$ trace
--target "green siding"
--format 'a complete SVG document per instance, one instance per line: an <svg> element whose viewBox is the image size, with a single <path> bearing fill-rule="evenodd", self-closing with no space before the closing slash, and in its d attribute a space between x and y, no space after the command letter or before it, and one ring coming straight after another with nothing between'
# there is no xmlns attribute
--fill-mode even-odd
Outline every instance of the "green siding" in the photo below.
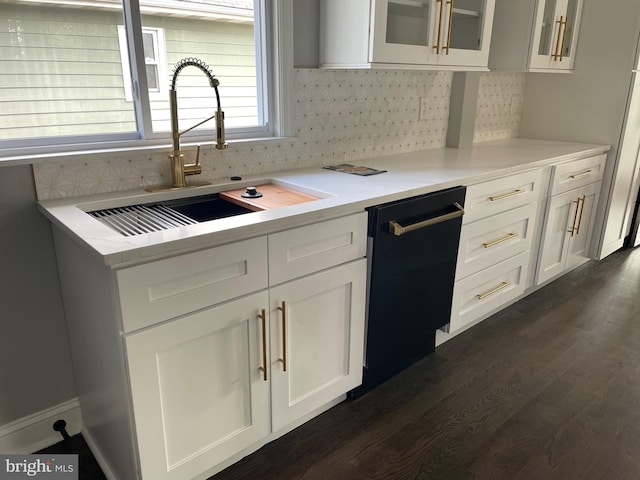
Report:
<svg viewBox="0 0 640 480"><path fill-rule="evenodd" d="M86 8L57 7L4 3L0 11L0 94L3 98L0 113L0 139L127 132L136 131L133 103L125 99L125 94L117 27L123 24L121 12L93 10ZM143 15L143 27L164 28L167 59L167 77L159 80L167 87L174 63L185 57L198 57L210 65L214 74L221 82L220 91L228 125L256 125L257 119L256 74L254 37L252 25L183 18ZM215 99L202 74L196 68L186 68L178 81L181 125L188 126L213 114ZM165 131L169 129L168 101L151 101L154 131Z"/></svg>

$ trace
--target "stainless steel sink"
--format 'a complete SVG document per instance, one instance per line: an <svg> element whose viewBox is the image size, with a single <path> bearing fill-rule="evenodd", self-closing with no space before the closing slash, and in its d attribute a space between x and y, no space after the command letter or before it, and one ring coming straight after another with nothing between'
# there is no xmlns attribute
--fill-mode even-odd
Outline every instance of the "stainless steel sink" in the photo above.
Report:
<svg viewBox="0 0 640 480"><path fill-rule="evenodd" d="M252 210L223 199L216 193L207 195L129 206L103 209L87 212L96 219L125 236L129 236L159 231L216 219L239 215L252 212Z"/></svg>

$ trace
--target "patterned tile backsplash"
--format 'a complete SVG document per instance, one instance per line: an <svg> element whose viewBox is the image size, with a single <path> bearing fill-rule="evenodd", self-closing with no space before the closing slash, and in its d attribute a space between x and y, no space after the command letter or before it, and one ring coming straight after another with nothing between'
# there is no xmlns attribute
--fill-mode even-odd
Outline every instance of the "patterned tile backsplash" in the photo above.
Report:
<svg viewBox="0 0 640 480"><path fill-rule="evenodd" d="M295 73L295 113L296 137L288 140L246 143L221 151L206 147L201 153L203 172L197 180L213 181L235 175L261 174L290 169L359 161L382 155L443 147L446 140L452 72L386 71L297 69ZM167 152L128 151L79 157L62 157L33 164L37 194L40 200L126 190L170 184L171 179ZM524 74L481 74L474 142L517 136L524 92ZM420 113L421 99L426 108Z"/></svg>

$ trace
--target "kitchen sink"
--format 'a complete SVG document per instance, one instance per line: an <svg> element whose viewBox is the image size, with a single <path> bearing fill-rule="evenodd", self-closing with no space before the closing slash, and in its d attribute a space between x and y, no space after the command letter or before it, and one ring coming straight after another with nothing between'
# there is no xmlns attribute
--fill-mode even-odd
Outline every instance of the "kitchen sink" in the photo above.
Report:
<svg viewBox="0 0 640 480"><path fill-rule="evenodd" d="M249 213L255 211L237 204L220 197L218 193L201 196L162 202L162 205L178 212L198 222L202 222L212 220Z"/></svg>
<svg viewBox="0 0 640 480"><path fill-rule="evenodd" d="M129 236L160 231L178 227L250 213L257 211L311 201L326 197L322 192L314 192L300 187L296 188L282 182L269 181L256 185L260 191L258 196L247 195L250 189L256 194L256 188L247 186L198 196L164 199L138 204L108 208L87 208L85 211L94 218L125 236Z"/></svg>
<svg viewBox="0 0 640 480"><path fill-rule="evenodd" d="M252 212L252 210L223 199L216 193L207 195L136 205L95 210L87 213L106 225L125 236L129 236L160 231L187 225L239 215Z"/></svg>

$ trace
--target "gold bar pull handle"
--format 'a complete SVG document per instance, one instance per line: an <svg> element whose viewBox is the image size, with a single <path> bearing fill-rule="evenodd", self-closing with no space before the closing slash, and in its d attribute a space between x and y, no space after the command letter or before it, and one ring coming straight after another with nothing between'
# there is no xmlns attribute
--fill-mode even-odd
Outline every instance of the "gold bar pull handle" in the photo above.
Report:
<svg viewBox="0 0 640 480"><path fill-rule="evenodd" d="M436 50L436 54L440 54L441 42L442 27L443 13L444 8L443 4L444 0L435 0L437 1L435 2L439 4L439 15L437 35L437 40L436 44L433 48Z"/></svg>
<svg viewBox="0 0 640 480"><path fill-rule="evenodd" d="M267 365L267 347L266 316L266 310L262 309L260 314L256 315L261 320L262 328L262 357L263 365L258 368L259 371L263 372L263 380L268 382Z"/></svg>
<svg viewBox="0 0 640 480"><path fill-rule="evenodd" d="M596 170L590 169L589 169L585 171L577 174L571 175L569 177L571 180L575 179L592 174Z"/></svg>
<svg viewBox="0 0 640 480"><path fill-rule="evenodd" d="M447 38L446 46L444 48L446 51L446 55L450 54L449 53L451 37L452 26L453 14L454 4L454 0L450 0L446 2L450 6L449 13L448 25Z"/></svg>
<svg viewBox="0 0 640 480"><path fill-rule="evenodd" d="M512 284L512 282L508 281L503 281L497 286L492 289L482 293L476 295L477 300L481 300L496 293Z"/></svg>
<svg viewBox="0 0 640 480"><path fill-rule="evenodd" d="M560 55L558 52L559 48L560 48L561 32L563 24L563 16L561 16L560 19L555 22L558 26L556 42L554 53L552 56L553 60L556 61L559 59Z"/></svg>
<svg viewBox="0 0 640 480"><path fill-rule="evenodd" d="M562 61L563 59L564 50L566 41L566 35L567 29L568 19L566 16L563 23L561 23L561 27L563 27L562 39L561 44L559 57L559 61Z"/></svg>
<svg viewBox="0 0 640 480"><path fill-rule="evenodd" d="M576 231L576 224L578 216L578 213L580 205L580 198L577 200L572 201L572 203L576 203L576 209L575 209L573 221L571 229L568 230L568 233L570 233L572 238L577 232Z"/></svg>
<svg viewBox="0 0 640 480"><path fill-rule="evenodd" d="M464 209L457 201L452 205L458 210L453 212L435 217L406 226L400 225L397 221L393 220L389 221L389 232L396 236L400 236L411 231L427 227L462 216L464 213Z"/></svg>
<svg viewBox="0 0 640 480"><path fill-rule="evenodd" d="M508 193L507 193L495 196L492 196L488 197L491 202L496 201L504 199L513 196L521 194L525 192L525 190L521 189L517 189L513 191Z"/></svg>
<svg viewBox="0 0 640 480"><path fill-rule="evenodd" d="M580 213L578 219L578 223L575 232L576 235L579 235L579 231L580 229L583 216L584 208L586 197L586 195L584 195L578 199L578 205L580 208Z"/></svg>
<svg viewBox="0 0 640 480"><path fill-rule="evenodd" d="M287 323L286 316L286 305L285 301L282 301L280 306L276 308L282 312L282 337L283 353L282 357L277 360L283 364L283 371L286 372L287 370L287 350L286 343L287 339L286 328Z"/></svg>
<svg viewBox="0 0 640 480"><path fill-rule="evenodd" d="M487 243L483 243L483 247L485 248L489 248L493 246L509 240L519 236L519 234L515 232L512 232L501 238Z"/></svg>

